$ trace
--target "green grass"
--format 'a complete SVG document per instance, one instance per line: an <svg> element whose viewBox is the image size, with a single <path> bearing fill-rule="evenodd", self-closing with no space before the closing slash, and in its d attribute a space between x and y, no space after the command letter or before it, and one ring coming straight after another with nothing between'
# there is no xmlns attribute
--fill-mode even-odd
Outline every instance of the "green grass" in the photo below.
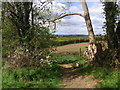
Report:
<svg viewBox="0 0 120 90"><path fill-rule="evenodd" d="M3 70L3 88L55 88L59 87L59 83L62 81L60 80L61 74L61 70L59 65L55 64L54 65L48 68L36 68L38 69L32 68L20 68L14 71L11 69L7 69Z"/></svg>
<svg viewBox="0 0 120 90"><path fill-rule="evenodd" d="M79 62L83 64L86 62L82 57L73 55L66 55L54 54L54 56L53 54L51 58L53 62L53 63L64 64L70 63Z"/></svg>
<svg viewBox="0 0 120 90"><path fill-rule="evenodd" d="M48 67L40 68L20 68L15 70L11 69L4 69L2 74L3 78L3 88L54 88L63 87L61 84L60 86L61 80L60 78L62 73L61 71L61 67L58 65L61 63L69 63L78 62L78 61L82 63L86 62L82 59L82 57L77 56L65 55L67 56L55 54L51 56L51 60L53 61L52 66Z"/></svg>
<svg viewBox="0 0 120 90"><path fill-rule="evenodd" d="M90 65L86 64L84 66L77 69L75 70L81 73L79 74L84 76L85 75L93 75L95 79L97 79L101 81L101 82L96 85L97 88L120 88L120 77L119 79L120 75L120 70L116 70L108 68L102 67L94 67Z"/></svg>
<svg viewBox="0 0 120 90"><path fill-rule="evenodd" d="M80 43L85 42L89 42L89 40L88 36L63 36L61 37L57 37L55 41L56 41L57 46L60 46L69 44ZM104 36L95 36L96 40L99 41L104 41Z"/></svg>
<svg viewBox="0 0 120 90"><path fill-rule="evenodd" d="M52 59L53 63L51 67L47 67L34 69L35 68L22 68L15 70L11 69L7 69L3 70L3 88L58 88L63 87L61 83L61 79L60 78L62 73L61 70L61 66L60 68L59 64L68 63L72 64L72 63L76 62L80 62L82 65L81 64L80 68L76 68L76 71L80 73L80 75L84 76L85 75L93 75L95 79L97 79L101 81L101 82L96 85L97 88L120 88L120 70L115 70L110 68L100 67L94 67L90 65L87 64L85 59L79 56L69 55L63 55L55 54L51 56L51 61Z"/></svg>
<svg viewBox="0 0 120 90"><path fill-rule="evenodd" d="M101 82L96 85L97 88L120 88L120 70L115 70L110 68L102 67L95 67L88 64L85 62L87 61L83 60L85 59L79 56L69 55L61 55L55 54L57 55L53 55L52 58L52 59L56 61L53 62L62 63L71 63L71 64L75 62L80 62L81 65L80 68L78 68L75 70L81 73L79 74L83 76L86 75L93 75L95 79L97 79L101 81Z"/></svg>
<svg viewBox="0 0 120 90"><path fill-rule="evenodd" d="M120 76L119 73L120 75L120 71L115 70L111 70L102 68L100 69L99 69L95 72L98 72L94 74L96 78L98 78L103 81L97 85L97 87L106 88L120 88L120 78L119 80Z"/></svg>

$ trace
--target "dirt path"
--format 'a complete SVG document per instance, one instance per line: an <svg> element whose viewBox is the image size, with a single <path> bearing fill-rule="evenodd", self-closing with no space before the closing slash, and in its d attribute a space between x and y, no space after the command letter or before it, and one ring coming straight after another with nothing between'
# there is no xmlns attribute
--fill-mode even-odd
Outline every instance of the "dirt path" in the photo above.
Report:
<svg viewBox="0 0 120 90"><path fill-rule="evenodd" d="M76 72L74 68L69 64L63 64L59 65L62 67L62 72L63 70L62 77L64 88L95 88L95 86L99 81L95 79L94 78L92 75L86 75L84 76L80 75L80 72ZM70 54L79 53L80 48L82 48L82 51L86 51L85 50L88 45L88 43L80 43L76 44L71 44L57 47L57 51L55 51L55 53L64 54Z"/></svg>
<svg viewBox="0 0 120 90"><path fill-rule="evenodd" d="M63 70L62 78L63 82L64 88L95 88L95 86L99 81L95 79L94 79L92 75L89 75L81 76L80 73L77 72L73 69L75 68L71 68L73 67L69 64L62 64L61 66Z"/></svg>

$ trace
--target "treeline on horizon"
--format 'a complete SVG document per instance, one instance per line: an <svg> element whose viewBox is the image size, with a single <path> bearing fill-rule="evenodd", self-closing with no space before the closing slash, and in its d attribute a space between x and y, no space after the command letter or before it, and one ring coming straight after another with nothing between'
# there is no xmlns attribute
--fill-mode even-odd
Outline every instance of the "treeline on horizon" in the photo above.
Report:
<svg viewBox="0 0 120 90"><path fill-rule="evenodd" d="M82 34L67 34L69 35L63 34L55 34L55 36L60 37L88 37L88 35ZM105 35L98 34L96 35L94 36L103 36Z"/></svg>
<svg viewBox="0 0 120 90"><path fill-rule="evenodd" d="M56 35L57 39L56 40L56 44L57 42L56 46L60 46L70 44L80 43L85 42L89 42L89 40L88 35ZM101 41L105 40L105 36L103 35L96 35L95 37L97 41Z"/></svg>
<svg viewBox="0 0 120 90"><path fill-rule="evenodd" d="M78 34L67 34L69 35L63 34L55 34L55 36L60 37L88 37L88 35Z"/></svg>

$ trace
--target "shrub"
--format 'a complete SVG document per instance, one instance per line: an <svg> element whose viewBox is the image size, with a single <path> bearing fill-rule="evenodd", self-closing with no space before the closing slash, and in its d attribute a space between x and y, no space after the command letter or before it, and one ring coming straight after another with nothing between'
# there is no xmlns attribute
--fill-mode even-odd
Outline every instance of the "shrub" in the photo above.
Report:
<svg viewBox="0 0 120 90"><path fill-rule="evenodd" d="M21 37L17 34L17 30L10 21L9 19L5 19L5 22L2 24L4 25L3 32L4 37L3 38L3 57L7 59L7 61L12 65L10 66L17 67L39 67L44 66L48 64L50 64L51 61L49 60L49 56L52 52L53 50L52 48L54 45L55 44L54 41L55 36L53 34L49 29L45 27L41 27L37 25L34 26L34 33L32 35L28 33L27 34L25 37ZM27 40L29 36L30 37L32 38L29 40ZM23 42L19 41L22 40ZM11 27L12 26L14 27ZM31 27L32 29L32 26Z"/></svg>
<svg viewBox="0 0 120 90"><path fill-rule="evenodd" d="M17 67L41 67L45 66L49 64L50 65L51 64L51 60L49 60L50 56L49 54L51 53L47 51L42 50L38 52L40 53L35 53L39 51L37 50L38 51L33 51L31 52L27 49L23 47L19 47L21 48L17 48L14 52L15 53L10 54L7 59L7 63L8 61L11 66L16 68Z"/></svg>

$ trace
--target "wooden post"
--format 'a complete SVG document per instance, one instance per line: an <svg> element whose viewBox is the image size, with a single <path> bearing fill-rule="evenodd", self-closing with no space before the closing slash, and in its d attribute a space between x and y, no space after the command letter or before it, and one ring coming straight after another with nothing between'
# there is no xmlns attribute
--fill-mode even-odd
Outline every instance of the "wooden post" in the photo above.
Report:
<svg viewBox="0 0 120 90"><path fill-rule="evenodd" d="M80 47L79 52L79 56L82 56L82 51Z"/></svg>

